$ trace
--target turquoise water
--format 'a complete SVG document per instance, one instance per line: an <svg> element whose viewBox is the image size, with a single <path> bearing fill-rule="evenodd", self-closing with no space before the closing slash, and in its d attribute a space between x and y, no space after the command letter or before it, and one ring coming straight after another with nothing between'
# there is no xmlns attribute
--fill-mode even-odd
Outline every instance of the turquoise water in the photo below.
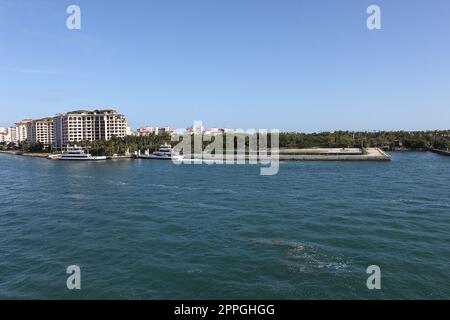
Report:
<svg viewBox="0 0 450 320"><path fill-rule="evenodd" d="M392 153L393 161L389 163L347 162L298 162L282 163L277 176L260 176L258 166L174 165L169 162L130 160L101 163L72 163L0 154L0 298L81 299L383 299L442 299L450 297L450 158L428 153ZM382 290L369 291L366 286L366 268L373 264L380 265L382 273ZM81 291L69 291L66 287L66 268L74 264L82 267Z"/></svg>

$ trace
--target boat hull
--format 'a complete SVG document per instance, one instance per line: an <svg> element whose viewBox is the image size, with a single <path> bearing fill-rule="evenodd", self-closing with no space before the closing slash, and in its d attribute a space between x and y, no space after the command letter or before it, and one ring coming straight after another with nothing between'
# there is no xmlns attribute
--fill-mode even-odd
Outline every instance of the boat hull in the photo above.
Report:
<svg viewBox="0 0 450 320"><path fill-rule="evenodd" d="M74 158L68 158L60 157L62 158L58 158L58 160L65 161L103 161L108 159L105 157L99 157L85 158L81 159L83 158L78 159Z"/></svg>
<svg viewBox="0 0 450 320"><path fill-rule="evenodd" d="M176 156L172 157L162 157L150 155L148 156L142 156L138 157L141 159L156 160L161 160L165 161L172 160L178 161L183 160L183 157Z"/></svg>

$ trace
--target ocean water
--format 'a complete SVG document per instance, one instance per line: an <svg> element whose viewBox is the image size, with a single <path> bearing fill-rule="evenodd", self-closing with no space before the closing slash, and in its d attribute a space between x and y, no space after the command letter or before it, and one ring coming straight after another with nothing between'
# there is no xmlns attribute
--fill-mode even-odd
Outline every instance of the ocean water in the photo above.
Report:
<svg viewBox="0 0 450 320"><path fill-rule="evenodd" d="M259 166L243 165L175 165L169 162L145 160L125 160L100 163L82 163L55 161L0 154L0 298L7 299L328 299L445 299L450 296L450 158L430 153L392 153L392 162L284 162L277 176L259 176ZM66 267L77 264L81 269L81 290L69 291L66 286ZM366 269L370 264L381 267L381 290L368 290Z"/></svg>

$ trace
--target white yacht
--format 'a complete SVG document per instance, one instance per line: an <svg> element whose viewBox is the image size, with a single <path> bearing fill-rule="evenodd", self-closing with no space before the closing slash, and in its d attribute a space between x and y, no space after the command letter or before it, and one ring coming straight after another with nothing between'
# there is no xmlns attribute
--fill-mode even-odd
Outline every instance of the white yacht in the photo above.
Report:
<svg viewBox="0 0 450 320"><path fill-rule="evenodd" d="M59 157L58 160L62 160L83 161L94 161L105 160L108 158L105 156L92 156L91 154L87 153L81 148L79 148L75 146L70 148Z"/></svg>
<svg viewBox="0 0 450 320"><path fill-rule="evenodd" d="M182 160L183 156L178 153L179 152L174 151L172 147L166 143L166 144L160 146L160 148L156 151L151 154L146 153L148 154L141 155L138 157L145 159L167 160Z"/></svg>

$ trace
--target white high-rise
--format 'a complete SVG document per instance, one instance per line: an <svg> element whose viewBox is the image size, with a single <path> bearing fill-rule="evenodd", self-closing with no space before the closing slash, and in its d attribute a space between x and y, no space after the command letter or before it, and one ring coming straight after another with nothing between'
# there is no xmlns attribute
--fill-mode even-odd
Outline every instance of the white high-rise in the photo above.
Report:
<svg viewBox="0 0 450 320"><path fill-rule="evenodd" d="M98 110L92 111L82 110L74 111L58 115L53 118L54 126L54 148L61 150L68 146L82 141L109 140L113 137L125 137L127 134L127 122L125 116L117 113L115 110L109 109L104 110Z"/></svg>
<svg viewBox="0 0 450 320"><path fill-rule="evenodd" d="M28 124L27 132L28 136L28 141L31 143L42 143L46 147L52 147L54 142L54 122L53 118L44 118L42 119L34 120Z"/></svg>
<svg viewBox="0 0 450 320"><path fill-rule="evenodd" d="M25 119L21 121L14 124L10 129L11 142L15 142L18 143L26 141L28 138L28 124L33 121L30 119Z"/></svg>
<svg viewBox="0 0 450 320"><path fill-rule="evenodd" d="M7 143L11 142L11 138L9 129L8 128L4 128L0 127L0 143Z"/></svg>

